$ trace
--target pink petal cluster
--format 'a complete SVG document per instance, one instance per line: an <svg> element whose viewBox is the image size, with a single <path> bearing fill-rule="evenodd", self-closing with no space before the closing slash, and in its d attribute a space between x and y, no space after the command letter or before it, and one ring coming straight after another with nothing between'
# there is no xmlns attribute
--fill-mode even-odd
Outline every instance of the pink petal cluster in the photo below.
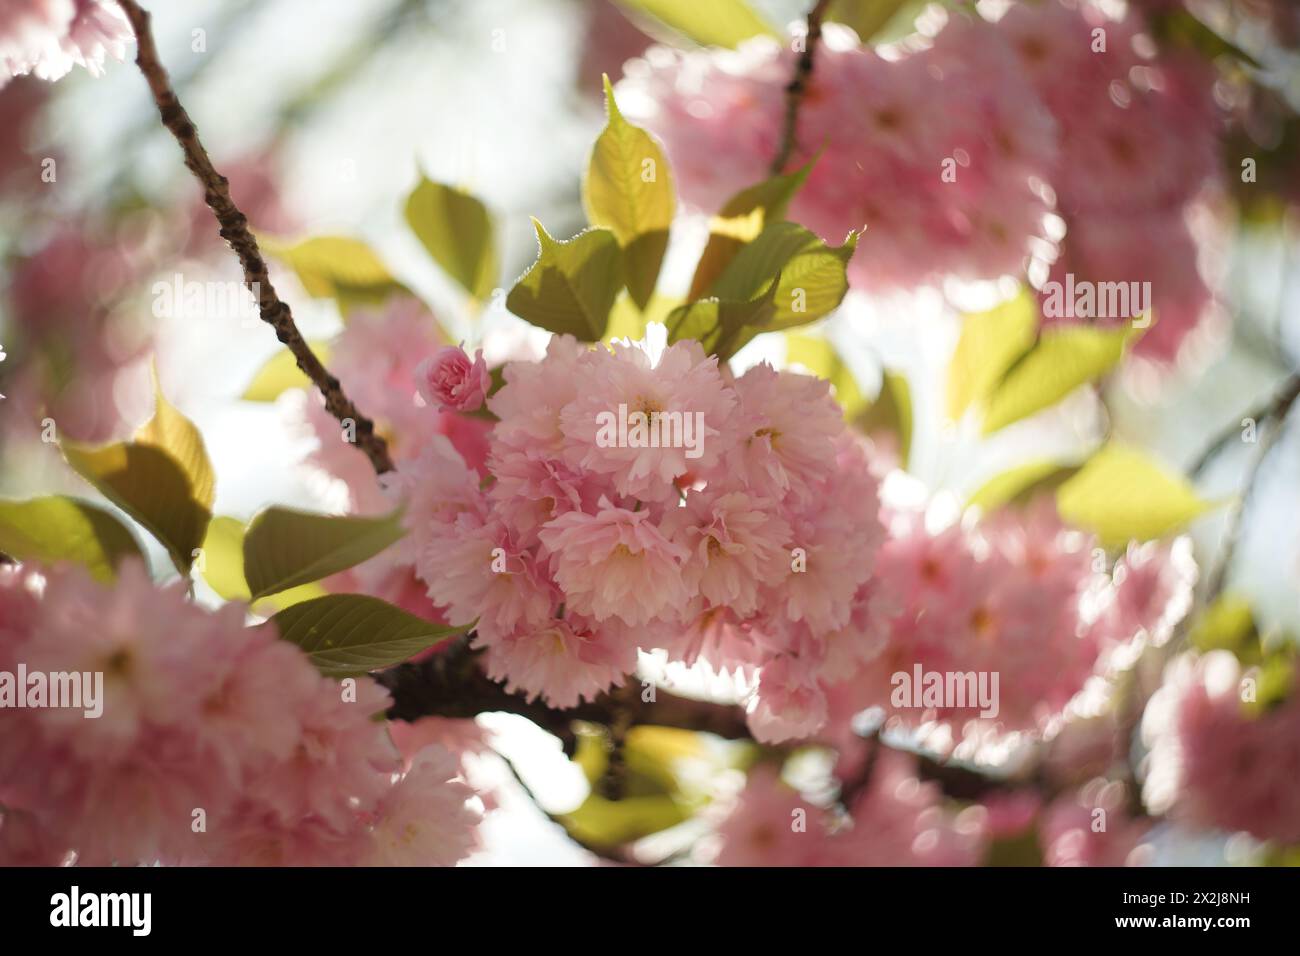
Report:
<svg viewBox="0 0 1300 956"><path fill-rule="evenodd" d="M81 708L0 709L0 858L7 862L76 862L89 865L154 863L250 865L387 863L452 864L473 848L476 816L452 756L436 748L420 752L406 769L383 724L373 718L389 704L387 693L366 678L344 683L321 676L298 649L280 639L269 626L245 628L243 607L229 604L212 613L189 602L180 583L157 589L138 562L126 562L114 586L96 584L82 569L0 569L0 672L102 674L102 715L89 718Z"/></svg>
<svg viewBox="0 0 1300 956"><path fill-rule="evenodd" d="M401 466L394 487L404 501L416 566L431 598L456 625L473 623L491 675L556 706L572 706L619 683L635 668L637 649L665 648L674 659L740 672L758 683L750 715L755 732L768 741L810 734L825 720L824 684L843 678L845 662L864 652L877 600L868 582L884 530L878 519L877 485L861 443L851 436L825 382L761 365L734 379L694 341L677 342L653 357L648 346L620 344L587 348L563 336L553 338L542 361L506 365L503 386L487 403L495 415L485 489L443 442L431 442L420 457ZM616 436L609 422L621 413L653 424L665 438L648 444ZM673 429L673 421L689 422L690 435Z"/></svg>
<svg viewBox="0 0 1300 956"><path fill-rule="evenodd" d="M800 114L793 164L818 160L790 208L791 217L836 242L851 229L865 229L849 271L854 284L869 289L909 288L943 279L1023 275L1030 257L1049 258L1047 214L1063 217L1068 230L1051 278L1092 282L1148 281L1157 322L1137 345L1138 352L1162 361L1171 359L1205 313L1210 294L1196 266L1199 247L1187 223L1188 212L1215 178L1218 118L1205 71L1172 56L1157 56L1136 12L1117 19L1092 2L1013 4L997 22L955 11L935 37L883 53L859 44L852 31L828 24ZM770 38L759 38L732 50L678 52L657 46L627 66L619 97L627 113L663 138L684 196L707 211L716 211L738 186L762 181L782 135L784 93L797 55Z"/></svg>
<svg viewBox="0 0 1300 956"><path fill-rule="evenodd" d="M1143 716L1142 735L1150 751L1143 796L1151 812L1165 813L1197 826L1244 832L1289 846L1300 842L1300 794L1294 784L1300 769L1300 679L1293 684L1284 700L1262 713L1252 714L1243 701L1246 679L1251 677L1228 651L1213 651L1202 656L1184 655L1169 664L1162 686L1152 697Z"/></svg>
<svg viewBox="0 0 1300 956"><path fill-rule="evenodd" d="M774 768L763 764L753 770L734 808L717 828L721 844L716 862L723 866L971 866L979 863L987 840L981 811L953 813L944 809L937 785L918 780L911 757L892 751L879 754L867 785L851 804L847 818L811 801L780 780Z"/></svg>
<svg viewBox="0 0 1300 956"><path fill-rule="evenodd" d="M993 728L1036 733L1057 728L1068 705L1093 677L1107 675L1139 642L1159 643L1188 609L1196 571L1183 540L1134 550L1109 573L1095 565L1098 555L1093 538L1062 524L1050 499L1041 499L1025 510L1008 509L982 520L929 531L923 514L903 510L893 514L891 535L880 552L875 586L901 603L879 653L865 662L848 690L858 707L877 706L906 726L935 722L955 730L957 736ZM970 674L985 677L989 689L997 676L996 715L980 715L984 709L967 691L964 701L945 694L936 702L919 695L917 669L922 677Z"/></svg>
<svg viewBox="0 0 1300 956"><path fill-rule="evenodd" d="M1044 810L1039 825L1039 839L1044 855L1044 864L1051 866L1137 866L1150 864L1154 851L1146 841L1152 825L1150 820L1132 817L1126 805L1127 790L1122 782L1099 779L1088 782L1076 793L1064 794Z"/></svg>
<svg viewBox="0 0 1300 956"><path fill-rule="evenodd" d="M134 38L129 24L116 3L111 0L7 0L0 12L0 87L13 77L32 73L45 80L58 80L79 64L95 76L101 76L106 55L123 60L126 44Z"/></svg>

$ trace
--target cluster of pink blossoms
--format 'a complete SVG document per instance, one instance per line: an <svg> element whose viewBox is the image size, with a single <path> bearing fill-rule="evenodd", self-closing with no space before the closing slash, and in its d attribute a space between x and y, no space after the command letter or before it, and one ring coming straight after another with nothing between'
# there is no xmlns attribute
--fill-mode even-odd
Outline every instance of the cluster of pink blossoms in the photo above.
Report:
<svg viewBox="0 0 1300 956"><path fill-rule="evenodd" d="M875 705L907 727L933 722L961 732L987 730L1041 732L1057 728L1069 704L1093 680L1128 662L1141 647L1162 644L1188 610L1197 573L1187 539L1131 547L1109 572L1096 565L1095 539L1062 523L1050 500L1040 500L1025 511L1005 510L980 522L953 525L936 532L928 531L922 514L902 510L890 516L890 536L879 554L876 587L902 605L884 632L883 642L843 690L855 711ZM919 690L900 693L896 675L914 676L918 667L922 674L998 674L996 718L981 719L982 705L968 694L964 706L945 695L939 706L918 706Z"/></svg>
<svg viewBox="0 0 1300 956"><path fill-rule="evenodd" d="M1156 55L1136 13L1112 20L1092 4L1015 4L996 22L957 12L934 38L885 55L859 44L853 32L828 24L800 113L795 162L819 159L791 206L791 216L833 241L865 227L849 276L866 289L910 288L951 276L974 279L1023 274L1030 255L1050 259L1046 215L1055 211L1069 228L1052 275L1090 282L1149 281L1158 322L1137 346L1144 355L1167 361L1201 319L1210 295L1195 266L1198 248L1185 216L1215 175L1216 119L1204 66ZM680 53L658 46L628 65L619 96L627 113L663 138L684 196L712 212L743 184L763 180L782 134L784 93L796 54L763 37L731 50Z"/></svg>
<svg viewBox="0 0 1300 956"><path fill-rule="evenodd" d="M129 24L116 3L111 0L7 0L0 12L0 87L13 77L32 73L44 80L58 80L79 64L97 77L102 73L105 57L110 55L119 60L123 59L126 45L133 37Z"/></svg>
<svg viewBox="0 0 1300 956"><path fill-rule="evenodd" d="M1142 732L1150 753L1144 796L1149 808L1197 826L1247 832L1262 840L1274 840L1283 845L1300 844L1300 794L1294 784L1300 772L1300 680L1294 681L1284 701L1260 714L1251 714L1243 702L1246 674L1235 657L1227 651L1214 651L1203 656L1183 655L1168 666L1162 686L1151 699L1144 714Z"/></svg>
<svg viewBox="0 0 1300 956"><path fill-rule="evenodd" d="M0 863L50 865L72 860L87 865L152 863L246 865L318 864L451 865L474 848L477 813L452 755L434 746L403 756L375 716L389 705L387 693L366 678L347 685L321 676L296 647L281 641L270 627L244 627L244 607L233 603L211 613L187 601L181 583L157 589L138 562L130 562L112 588L94 583L81 568L43 572L25 568L0 568L0 672L102 674L101 716L70 708L4 709L0 746Z"/></svg>
<svg viewBox="0 0 1300 956"><path fill-rule="evenodd" d="M849 815L837 814L801 796L799 792L781 781L772 767L763 765L752 770L735 806L717 829L721 844L716 863L727 866L975 866L981 861L987 838L984 812L976 807L955 814L944 808L938 786L918 780L910 757L889 750L878 755L867 785L847 809Z"/></svg>
<svg viewBox="0 0 1300 956"><path fill-rule="evenodd" d="M498 420L492 427L486 487L445 440L433 439L418 459L400 464L395 488L404 498L417 571L451 623L474 625L490 675L563 708L619 684L637 665L637 649L663 648L687 664L703 658L715 667L758 679L750 726L765 741L807 736L827 718L822 688L865 648L866 623L880 612L869 581L881 539L876 480L869 470L864 446L847 428L825 381L760 365L735 379L694 341L675 342L653 361L649 346L587 347L568 337L554 337L543 360L508 364L503 387L487 401ZM664 436L677 424L677 439L642 448L602 424L620 415L634 427L639 419Z"/></svg>

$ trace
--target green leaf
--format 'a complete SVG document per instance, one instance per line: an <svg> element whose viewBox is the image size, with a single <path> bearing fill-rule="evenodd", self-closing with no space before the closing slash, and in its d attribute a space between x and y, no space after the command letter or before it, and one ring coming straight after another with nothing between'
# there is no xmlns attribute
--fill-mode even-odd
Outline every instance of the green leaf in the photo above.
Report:
<svg viewBox="0 0 1300 956"><path fill-rule="evenodd" d="M270 507L259 513L249 524L243 543L244 572L251 595L254 600L346 570L374 556L400 539L404 534L399 511L380 518L316 514L278 507Z"/></svg>
<svg viewBox="0 0 1300 956"><path fill-rule="evenodd" d="M909 385L904 375L884 369L881 389L875 400L858 420L860 429L869 436L882 431L895 435L899 443L899 461L904 470L909 460L913 426L913 416Z"/></svg>
<svg viewBox="0 0 1300 956"><path fill-rule="evenodd" d="M167 401L155 383L155 415L139 429L134 437L136 444L152 446L172 456L181 467L188 481L194 500L210 512L215 496L215 475L202 437L196 426Z"/></svg>
<svg viewBox="0 0 1300 956"><path fill-rule="evenodd" d="M864 44L875 39L889 39L912 32L911 27L916 16L926 4L928 0L833 0L827 19L851 26Z"/></svg>
<svg viewBox="0 0 1300 956"><path fill-rule="evenodd" d="M124 558L135 557L145 560L132 532L107 511L84 502L61 496L50 496L23 501L0 500L0 551L19 561L35 561L51 565L65 560L84 565L96 580L107 582L115 578L115 566Z"/></svg>
<svg viewBox="0 0 1300 956"><path fill-rule="evenodd" d="M788 362L797 363L816 375L830 382L834 389L835 397L842 409L846 420L852 421L868 408L870 403L862 393L855 377L828 339L791 332L786 334L786 357Z"/></svg>
<svg viewBox="0 0 1300 956"><path fill-rule="evenodd" d="M703 46L719 46L733 48L746 39L762 35L780 38L781 34L761 17L743 0L661 0L617 0L621 7L635 14L646 14L690 40Z"/></svg>
<svg viewBox="0 0 1300 956"><path fill-rule="evenodd" d="M686 339L697 339L708 353L716 355L720 362L724 362L756 335L773 327L776 311L773 300L777 287L774 282L763 295L751 301L725 301L714 298L697 301L680 306L671 312L666 323L670 343Z"/></svg>
<svg viewBox="0 0 1300 956"><path fill-rule="evenodd" d="M738 251L711 288L711 294L722 300L745 302L755 300L774 283L776 288L772 298L775 314L765 331L786 329L813 322L825 316L839 305L848 289L846 267L856 248L857 234L851 232L842 246L830 247L804 227L788 222L775 222L766 226L758 237Z"/></svg>
<svg viewBox="0 0 1300 956"><path fill-rule="evenodd" d="M245 579L243 546L245 535L245 523L233 517L217 516L210 523L196 566L200 574L215 593L225 600L253 603L252 595ZM303 601L323 596L329 593L316 582L281 591L257 602L255 610L270 613Z"/></svg>
<svg viewBox="0 0 1300 956"><path fill-rule="evenodd" d="M626 121L618 109L609 79L604 76L608 121L593 148L583 186L583 201L591 225L610 228L623 251L625 276L631 296L639 307L645 307L653 293L668 241L669 230L675 211L675 195L668 163L661 149L648 133Z"/></svg>
<svg viewBox="0 0 1300 956"><path fill-rule="evenodd" d="M1190 633L1190 643L1201 653L1217 650L1226 650L1232 653L1247 667L1260 661L1260 648L1259 637L1251 607L1248 601L1239 595L1224 592L1198 618Z"/></svg>
<svg viewBox="0 0 1300 956"><path fill-rule="evenodd" d="M282 393L295 388L312 388L311 380L298 368L294 354L287 349L280 349L264 364L241 396L242 400L256 402L274 402ZM328 342L317 341L307 343L323 364L328 365L332 349Z"/></svg>
<svg viewBox="0 0 1300 956"><path fill-rule="evenodd" d="M448 638L464 633L469 627L447 627L434 624L376 598L357 594L333 594L287 607L266 622L274 626L281 637L302 649L322 674L333 677L355 676L400 663Z"/></svg>
<svg viewBox="0 0 1300 956"><path fill-rule="evenodd" d="M670 795L627 796L614 802L593 792L576 810L560 816L559 820L571 834L585 845L601 847L618 847L679 824L689 817L689 811Z"/></svg>
<svg viewBox="0 0 1300 956"><path fill-rule="evenodd" d="M485 205L471 194L455 187L435 182L423 177L408 198L405 207L405 218L417 237L435 261L477 301L485 301L490 295L497 281L499 267L494 222Z"/></svg>
<svg viewBox="0 0 1300 956"><path fill-rule="evenodd" d="M1180 476L1170 474L1137 450L1113 444L1105 447L1084 464L1078 473L1062 484L1057 493L1057 508L1065 521L1096 533L1106 548L1120 547L1131 540L1144 541L1174 533L1217 504L1200 499L1193 487Z"/></svg>
<svg viewBox="0 0 1300 956"><path fill-rule="evenodd" d="M789 203L806 180L816 162L815 158L792 173L777 175L745 189L731 197L710 223L710 237L695 270L688 298L695 299L706 296L713 284L740 250L759 235L767 224L785 219Z"/></svg>
<svg viewBox="0 0 1300 956"><path fill-rule="evenodd" d="M969 505L977 506L987 513L1008 504L1023 504L1041 493L1053 492L1063 483L1079 471L1079 465L1064 465L1051 461L1033 461L1010 469L994 477L981 486L968 500Z"/></svg>
<svg viewBox="0 0 1300 956"><path fill-rule="evenodd" d="M620 248L614 234L608 229L592 228L567 241L557 241L549 235L538 221L534 220L539 244L539 258L520 279L508 295L506 305L510 311L534 325L558 334L571 334L583 341L599 341L604 334L612 306L622 285Z"/></svg>
<svg viewBox="0 0 1300 956"><path fill-rule="evenodd" d="M304 240L295 244L259 237L259 242L268 253L293 268L304 288L312 297L336 299L345 314L351 306L382 302L392 294L406 291L404 286L392 276L387 267L365 242L347 237L323 236Z"/></svg>
<svg viewBox="0 0 1300 956"><path fill-rule="evenodd" d="M155 416L138 431L134 441L97 448L66 442L62 444L63 455L73 469L140 524L164 545L178 570L187 576L196 550L202 545L211 516L215 479L203 440L196 427L167 402L158 390Z"/></svg>
<svg viewBox="0 0 1300 956"><path fill-rule="evenodd" d="M960 337L949 366L947 385L947 413L950 420L958 420L971 404L984 402L1015 362L1029 350L1034 343L1039 317L1037 304L1031 292L1023 289L1018 295L991 310L964 316Z"/></svg>
<svg viewBox="0 0 1300 956"><path fill-rule="evenodd" d="M1055 404L1075 389L1099 378L1117 365L1130 345L1141 335L1141 330L1126 325L1114 328L1102 328L1083 326L1060 326L1043 331L1037 344L1012 367L987 400L983 429L986 435Z"/></svg>

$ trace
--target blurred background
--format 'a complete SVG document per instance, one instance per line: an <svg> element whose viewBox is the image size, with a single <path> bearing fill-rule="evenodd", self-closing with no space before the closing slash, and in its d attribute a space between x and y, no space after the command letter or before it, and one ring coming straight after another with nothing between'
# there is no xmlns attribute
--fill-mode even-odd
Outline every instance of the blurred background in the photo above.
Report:
<svg viewBox="0 0 1300 956"><path fill-rule="evenodd" d="M578 190L590 146L604 123L601 72L618 82L625 62L656 42L686 42L605 0L169 0L151 4L160 55L215 161L259 234L286 240L331 234L361 239L429 305L449 337L488 350L489 363L537 346L546 336L506 313L497 296L480 310L433 265L403 220L402 204L420 175L464 187L483 199L496 217L505 289L537 254L531 216L559 237L586 225ZM77 439L101 441L131 433L151 412L150 358L154 355L163 393L200 427L218 471L216 513L246 518L270 502L330 510L347 501L337 485L302 465L317 440L302 424L301 393L256 403L239 398L279 347L271 330L229 302L158 315L156 284L184 280L239 282L238 271L134 65L111 63L102 79L78 70L56 85L22 76L0 91L0 373L0 496L87 492L46 435L48 418ZM876 394L884 366L907 375L915 405L910 471L933 490L962 496L1028 455L1083 456L1103 431L1143 447L1176 472L1192 469L1216 434L1234 428L1300 366L1300 167L1296 163L1300 69L1289 2L1203 4L1262 65L1253 97L1224 140L1229 182L1243 154L1259 158L1259 181L1222 211L1228 226L1205 251L1218 320L1175 369L1128 368L1108 381L1101 398L1081 395L982 441L942 423L942 380L960 328L958 308L977 308L1007 293L1006 283L947 287L883 299L854 291L825 327L866 394ZM1230 588L1250 599L1262 631L1300 636L1300 415L1294 414L1258 476L1228 578ZM486 760L482 773L499 778L502 807L487 822L483 863L579 863L588 858L506 779L504 767ZM545 806L567 809L582 799L587 783L550 738L520 718L484 717ZM708 209L680 211L660 289L682 295L707 236ZM272 276L309 340L327 340L342 327L335 302L310 296L293 271L276 266ZM1235 496L1259 446L1233 439L1199 469L1197 487L1208 497ZM1224 859L1221 843L1178 838L1161 849L1166 861L1212 862ZM1212 561L1230 509L1220 508L1193 526L1197 556ZM784 27L806 14L805 2L752 0L771 23ZM762 357L783 361L784 344L760 339L738 358L741 367ZM892 29L905 33L925 5L903 3Z"/></svg>

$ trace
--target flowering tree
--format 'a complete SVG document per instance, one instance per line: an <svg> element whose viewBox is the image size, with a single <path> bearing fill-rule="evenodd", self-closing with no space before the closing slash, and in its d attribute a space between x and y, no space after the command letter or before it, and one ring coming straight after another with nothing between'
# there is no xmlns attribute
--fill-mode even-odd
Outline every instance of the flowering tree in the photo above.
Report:
<svg viewBox="0 0 1300 956"><path fill-rule="evenodd" d="M606 115L582 173L583 229L535 225L534 261L503 287L503 223L472 193L422 175L403 201L404 227L458 293L468 350L362 240L301 232L258 153L220 172L158 53L149 14L134 0L19 0L0 11L0 80L102 71L134 42L139 75L204 199L107 239L93 209L63 216L13 253L3 422L6 465L56 449L43 491L0 501L0 863L452 865L482 848L481 823L508 791L533 793L487 714L514 714L553 736L589 786L582 802L546 815L595 858L631 864L695 861L734 865L1136 865L1217 834L1230 855L1285 861L1300 843L1300 701L1286 614L1254 606L1235 559L1243 527L1269 537L1271 514L1252 503L1257 478L1300 393L1300 378L1279 346L1263 406L1195 428L1202 454L1182 473L1120 424L1123 406L1205 379L1239 307L1213 259L1248 222L1294 222L1295 70L1300 23L1285 2L980 3L817 2L784 32L739 1L594 3L590 58L615 51L602 91ZM236 255L242 282L154 282L153 313L216 307L270 326L284 348L257 373L241 400L278 403L311 444L300 465L340 494L333 512L270 500L248 520L215 513L217 478L263 467L251 454L213 461L200 429L165 395L166 363L147 322L128 321L160 264L220 260L215 231ZM1200 480L1239 443L1248 464L1231 501L1206 495ZM305 337L290 302L327 301L343 324L329 341ZM16 79L0 108L31 113L45 89ZM875 335L895 316L914 352L902 362ZM0 170L0 179L50 173L50 159Z"/></svg>

